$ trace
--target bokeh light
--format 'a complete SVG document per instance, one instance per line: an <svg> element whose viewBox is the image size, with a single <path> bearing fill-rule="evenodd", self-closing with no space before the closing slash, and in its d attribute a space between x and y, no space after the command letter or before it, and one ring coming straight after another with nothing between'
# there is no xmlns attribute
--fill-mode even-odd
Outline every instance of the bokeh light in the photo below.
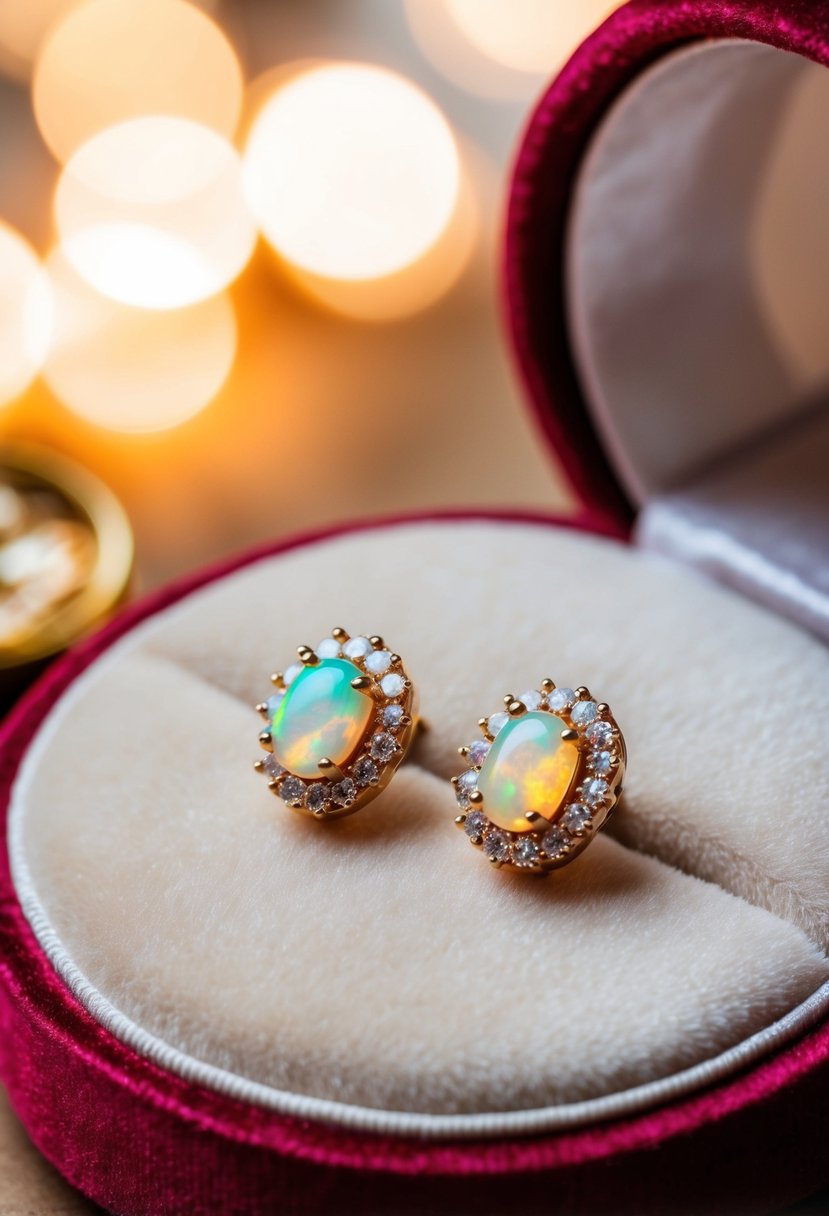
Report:
<svg viewBox="0 0 829 1216"><path fill-rule="evenodd" d="M362 280L392 275L424 255L447 228L457 204L460 181L459 155L451 130L437 107L420 89L392 71L362 64L331 64L306 71L277 89L253 122L244 153L246 186L250 204L268 241L282 257L309 273L331 279Z"/></svg>
<svg viewBox="0 0 829 1216"><path fill-rule="evenodd" d="M0 404L6 403L24 391L40 369L46 356L52 331L52 300L48 280L37 256L30 246L14 229L0 221Z"/></svg>
<svg viewBox="0 0 829 1216"><path fill-rule="evenodd" d="M44 36L52 26L83 0L6 0L0 0L0 69L18 79L27 79L33 63Z"/></svg>
<svg viewBox="0 0 829 1216"><path fill-rule="evenodd" d="M498 99L529 101L545 79L553 75L589 32L618 7L618 0L514 0L507 4L500 0L406 0L406 16L413 36L430 61L449 79L472 94Z"/></svg>
<svg viewBox="0 0 829 1216"><path fill-rule="evenodd" d="M246 265L256 243L256 227L245 203L240 158L223 136L184 118L153 116L130 120L98 134L74 154L61 175L55 199L55 217L64 252L79 274L100 292L120 302L148 308L177 308L205 299L226 287Z"/></svg>
<svg viewBox="0 0 829 1216"><path fill-rule="evenodd" d="M151 311L117 303L99 294L78 276L59 247L47 261L55 303L54 336L43 374L52 391L73 411L89 421L117 431L144 432L161 430L178 425L205 407L222 387L232 367L236 351L237 333L233 304L225 293L199 304L169 312Z"/></svg>
<svg viewBox="0 0 829 1216"><path fill-rule="evenodd" d="M94 135L112 125L147 114L187 117L230 138L234 135L241 110L244 85L238 59L226 36L209 16L184 0L89 0L56 25L44 41L35 66L33 96L35 115L44 140L61 162Z"/></svg>

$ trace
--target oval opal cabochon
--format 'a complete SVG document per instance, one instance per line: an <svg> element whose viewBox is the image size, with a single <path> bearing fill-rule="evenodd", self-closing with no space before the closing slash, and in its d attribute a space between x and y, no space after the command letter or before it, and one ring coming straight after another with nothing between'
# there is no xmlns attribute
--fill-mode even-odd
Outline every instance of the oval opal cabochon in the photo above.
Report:
<svg viewBox="0 0 829 1216"><path fill-rule="evenodd" d="M502 829L514 832L533 831L533 825L525 817L526 812L535 811L546 819L552 819L562 806L579 765L580 755L577 745L560 738L567 725L559 717L546 712L532 711L510 720L500 730L487 754L476 784L483 797L483 810L488 819Z"/></svg>
<svg viewBox="0 0 829 1216"><path fill-rule="evenodd" d="M327 758L339 766L345 765L358 749L364 736L374 708L372 698L352 688L351 681L364 673L346 659L322 659L319 663L304 668L292 681L274 714L271 723L273 754L280 765L291 773L304 778L321 776L318 766L319 759Z"/></svg>

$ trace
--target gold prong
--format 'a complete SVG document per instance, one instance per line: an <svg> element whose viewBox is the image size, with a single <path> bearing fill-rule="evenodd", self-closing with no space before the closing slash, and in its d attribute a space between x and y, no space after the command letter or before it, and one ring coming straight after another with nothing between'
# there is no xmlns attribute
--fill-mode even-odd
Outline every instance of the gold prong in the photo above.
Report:
<svg viewBox="0 0 829 1216"><path fill-rule="evenodd" d="M597 711L598 715L606 715L609 711L609 705L606 703L599 703L597 707Z"/></svg>
<svg viewBox="0 0 829 1216"><path fill-rule="evenodd" d="M410 679L404 677L403 681L403 685L405 690L410 690L412 687L412 683Z"/></svg>
<svg viewBox="0 0 829 1216"><path fill-rule="evenodd" d="M267 703L263 702L256 705L256 711L261 715L263 719L267 721L270 715L269 715Z"/></svg>
<svg viewBox="0 0 829 1216"><path fill-rule="evenodd" d="M501 860L495 856L491 856L489 859L490 864L495 868L500 868L502 864Z"/></svg>
<svg viewBox="0 0 829 1216"><path fill-rule="evenodd" d="M261 773L265 772L265 762L260 758L255 760L253 766L256 772Z"/></svg>
<svg viewBox="0 0 829 1216"><path fill-rule="evenodd" d="M279 778L273 777L268 783L268 789L276 795L278 789L279 783Z"/></svg>
<svg viewBox="0 0 829 1216"><path fill-rule="evenodd" d="M468 756L470 750L468 746L464 745L458 748L458 754L463 758Z"/></svg>
<svg viewBox="0 0 829 1216"><path fill-rule="evenodd" d="M297 653L302 663L307 666L312 666L319 663L319 658L311 648L303 645L299 647Z"/></svg>
<svg viewBox="0 0 829 1216"><path fill-rule="evenodd" d="M322 757L318 762L317 767L322 774L335 776L341 782L345 776L340 767L327 757Z"/></svg>
<svg viewBox="0 0 829 1216"><path fill-rule="evenodd" d="M481 806L484 800L483 795L477 788L469 793L469 801L476 806Z"/></svg>
<svg viewBox="0 0 829 1216"><path fill-rule="evenodd" d="M404 714L401 718L399 724L401 727L405 728L411 725L412 719L409 714ZM424 731L429 728L423 724L423 719L418 719L418 729Z"/></svg>
<svg viewBox="0 0 829 1216"><path fill-rule="evenodd" d="M478 847L482 846L483 841L483 837L478 835L469 837L470 842L473 846Z"/></svg>
<svg viewBox="0 0 829 1216"><path fill-rule="evenodd" d="M523 702L517 699L511 700L507 706L507 710L511 717L519 716L527 711L527 707Z"/></svg>
<svg viewBox="0 0 829 1216"><path fill-rule="evenodd" d="M391 665L393 667L398 667L402 662L401 656L393 652L390 659Z"/></svg>
<svg viewBox="0 0 829 1216"><path fill-rule="evenodd" d="M543 817L537 812L531 810L526 812L524 817L528 822L532 823L536 822Z"/></svg>
<svg viewBox="0 0 829 1216"><path fill-rule="evenodd" d="M457 786L459 779L459 775L455 775L450 778L450 781L453 786Z"/></svg>
<svg viewBox="0 0 829 1216"><path fill-rule="evenodd" d="M336 641L342 645L349 640L349 634L341 627L335 627L332 631L332 636Z"/></svg>
<svg viewBox="0 0 829 1216"><path fill-rule="evenodd" d="M275 686L280 687L284 686L284 680L283 673L279 671L273 673L270 677L271 681Z"/></svg>
<svg viewBox="0 0 829 1216"><path fill-rule="evenodd" d="M554 690L556 686L553 680L549 678L546 678L541 681L541 689L544 693L548 694Z"/></svg>
<svg viewBox="0 0 829 1216"><path fill-rule="evenodd" d="M378 635L374 635L369 638L369 640L372 646L376 649L382 649L384 644L383 642L383 638Z"/></svg>
<svg viewBox="0 0 829 1216"><path fill-rule="evenodd" d="M367 676L360 676L354 678L351 682L351 687L358 691L366 692L371 689L373 682L371 678Z"/></svg>
<svg viewBox="0 0 829 1216"><path fill-rule="evenodd" d="M273 751L273 746L271 732L268 730L263 730L258 737L259 743L263 750L272 753Z"/></svg>
<svg viewBox="0 0 829 1216"><path fill-rule="evenodd" d="M320 819L324 818L326 814L325 808L321 808L311 812L315 818Z"/></svg>
<svg viewBox="0 0 829 1216"><path fill-rule="evenodd" d="M584 686L580 686L575 690L576 694L579 699L590 699L590 696L588 688Z"/></svg>
<svg viewBox="0 0 829 1216"><path fill-rule="evenodd" d="M577 731L568 728L561 732L561 739L567 742L574 742L578 740L579 736Z"/></svg>
<svg viewBox="0 0 829 1216"><path fill-rule="evenodd" d="M467 816L464 814L460 814L456 816L454 822L459 827L463 827L466 821Z"/></svg>
<svg viewBox="0 0 829 1216"><path fill-rule="evenodd" d="M503 699L504 705L508 708L511 703L514 699L513 694L507 693Z"/></svg>

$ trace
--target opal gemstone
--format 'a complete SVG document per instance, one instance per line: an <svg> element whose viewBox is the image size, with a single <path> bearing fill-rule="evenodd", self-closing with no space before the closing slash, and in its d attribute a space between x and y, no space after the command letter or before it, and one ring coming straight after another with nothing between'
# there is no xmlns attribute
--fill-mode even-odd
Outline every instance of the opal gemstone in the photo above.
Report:
<svg viewBox="0 0 829 1216"><path fill-rule="evenodd" d="M363 674L354 664L344 659L332 658L304 668L293 680L277 708L271 721L273 753L279 763L292 774L306 778L319 776L318 761L326 757L339 766L346 764L360 747L373 712L373 698L352 688L351 681Z"/></svg>
<svg viewBox="0 0 829 1216"><path fill-rule="evenodd" d="M579 764L579 752L575 743L565 741L560 737L567 726L556 716L541 711L526 713L511 719L502 727L490 748L478 778L478 788L483 796L483 809L488 819L500 828L514 832L533 831L533 826L525 817L526 812L535 811L549 821L562 806Z"/></svg>

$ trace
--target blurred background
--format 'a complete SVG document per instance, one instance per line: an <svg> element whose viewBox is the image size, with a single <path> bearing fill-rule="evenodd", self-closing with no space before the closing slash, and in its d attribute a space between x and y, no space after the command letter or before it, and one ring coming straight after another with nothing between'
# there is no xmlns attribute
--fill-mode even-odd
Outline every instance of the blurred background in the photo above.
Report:
<svg viewBox="0 0 829 1216"><path fill-rule="evenodd" d="M252 543L310 526L365 514L454 505L511 505L568 510L566 492L532 431L509 359L498 300L501 225L511 156L533 100L578 42L615 6L600 0L236 0L225 5L207 0L0 0L0 442L32 441L72 458L104 481L122 501L136 537L137 585L142 590ZM43 504L28 503L0 489L0 650L34 603L43 616L49 596L19 585L42 561L56 561L50 591L68 596L83 580L90 553L82 535L45 531Z"/></svg>

